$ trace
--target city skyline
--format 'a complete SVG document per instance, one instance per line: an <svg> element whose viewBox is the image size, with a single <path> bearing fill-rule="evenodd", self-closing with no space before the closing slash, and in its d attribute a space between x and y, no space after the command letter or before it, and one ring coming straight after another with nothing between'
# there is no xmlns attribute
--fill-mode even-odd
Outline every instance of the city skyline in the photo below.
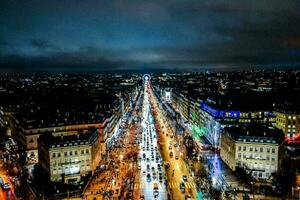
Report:
<svg viewBox="0 0 300 200"><path fill-rule="evenodd" d="M299 1L270 1L203 1L149 1L145 2L133 0L131 1L38 1L1 1L0 8L1 37L0 42L0 63L1 71L53 71L58 72L129 71L158 71L168 71L173 70L180 71L221 70L263 68L299 68L300 58L300 15L298 11L300 5Z"/></svg>
<svg viewBox="0 0 300 200"><path fill-rule="evenodd" d="M300 1L290 0L140 0L4 0L0 2L0 200L247 200L265 200L300 199Z"/></svg>
<svg viewBox="0 0 300 200"><path fill-rule="evenodd" d="M251 70L251 71L143 74L139 73L80 73L0 73L0 199L7 200L65 199L70 197L76 200L130 199L135 200L202 200L283 199L300 198L300 109L300 88L299 71L267 70Z"/></svg>

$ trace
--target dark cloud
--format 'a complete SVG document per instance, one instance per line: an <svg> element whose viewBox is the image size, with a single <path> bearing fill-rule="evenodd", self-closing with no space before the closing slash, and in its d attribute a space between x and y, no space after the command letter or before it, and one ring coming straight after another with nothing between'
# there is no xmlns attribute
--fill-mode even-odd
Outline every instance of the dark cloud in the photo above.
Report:
<svg viewBox="0 0 300 200"><path fill-rule="evenodd" d="M77 0L45 1L7 1L0 2L0 64L2 69L36 69L51 68L58 69L62 67L71 69L76 68L91 70L132 69L138 69L139 66L153 68L160 67L164 69L174 66L179 69L193 69L207 65L214 66L244 66L258 64L275 65L279 63L290 65L294 65L300 62L300 2L292 0L247 0L243 1L237 0L228 1L224 0L189 0L185 1L179 0L162 1L118 0L111 1L105 0L91 0L81 1Z"/></svg>
<svg viewBox="0 0 300 200"><path fill-rule="evenodd" d="M30 44L31 46L41 50L54 49L56 49L56 47L48 42L47 40L37 39L32 39L30 42Z"/></svg>

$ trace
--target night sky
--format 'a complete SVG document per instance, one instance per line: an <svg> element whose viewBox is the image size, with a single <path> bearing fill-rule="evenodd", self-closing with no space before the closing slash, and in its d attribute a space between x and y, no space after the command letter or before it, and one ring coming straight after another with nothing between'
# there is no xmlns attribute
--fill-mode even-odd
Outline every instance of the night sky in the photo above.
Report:
<svg viewBox="0 0 300 200"><path fill-rule="evenodd" d="M163 0L155 1L145 0L116 1L110 0L104 1L80 0L76 1L70 0L0 0L0 66L2 70L50 70L54 71L73 70L83 71L161 69L195 70L203 68L217 68L224 69L233 67L244 68L251 66L299 66L300 60L300 0L173 0Z"/></svg>

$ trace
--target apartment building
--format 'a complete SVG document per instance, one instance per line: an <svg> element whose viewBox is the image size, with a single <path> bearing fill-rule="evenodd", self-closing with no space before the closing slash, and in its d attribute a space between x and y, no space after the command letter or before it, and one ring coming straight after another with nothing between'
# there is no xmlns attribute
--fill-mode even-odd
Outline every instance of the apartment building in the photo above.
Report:
<svg viewBox="0 0 300 200"><path fill-rule="evenodd" d="M263 126L240 126L238 127L225 127L224 132L221 137L221 147L220 154L223 161L234 171L238 167L243 169L253 177L260 179L266 179L270 177L274 173L278 172L280 169L280 162L282 158L282 144L284 136L281 130L274 128L270 128Z"/></svg>

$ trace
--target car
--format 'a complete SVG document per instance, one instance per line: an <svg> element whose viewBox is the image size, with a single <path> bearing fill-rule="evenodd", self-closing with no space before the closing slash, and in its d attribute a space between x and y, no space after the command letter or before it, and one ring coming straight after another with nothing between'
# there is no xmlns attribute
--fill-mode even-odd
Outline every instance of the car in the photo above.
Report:
<svg viewBox="0 0 300 200"><path fill-rule="evenodd" d="M191 195L186 195L185 198L185 200L192 200L192 199Z"/></svg>
<svg viewBox="0 0 300 200"><path fill-rule="evenodd" d="M147 172L151 171L150 170L150 165L148 163L147 168Z"/></svg>
<svg viewBox="0 0 300 200"><path fill-rule="evenodd" d="M148 172L147 177L147 182L151 182L151 176Z"/></svg>
<svg viewBox="0 0 300 200"><path fill-rule="evenodd" d="M152 175L153 179L157 179L155 178L157 177L155 172L153 172Z"/></svg>
<svg viewBox="0 0 300 200"><path fill-rule="evenodd" d="M180 189L182 193L185 193L185 185L182 181L180 184Z"/></svg>
<svg viewBox="0 0 300 200"><path fill-rule="evenodd" d="M158 198L159 196L159 191L158 190L154 190L153 193L154 198Z"/></svg>
<svg viewBox="0 0 300 200"><path fill-rule="evenodd" d="M10 187L9 183L3 183L5 184L1 184L2 189L5 190L9 190L10 188Z"/></svg>
<svg viewBox="0 0 300 200"><path fill-rule="evenodd" d="M159 179L162 179L162 173L160 172L158 176L159 176Z"/></svg>
<svg viewBox="0 0 300 200"><path fill-rule="evenodd" d="M183 175L182 178L184 182L187 182L187 176L185 175Z"/></svg>
<svg viewBox="0 0 300 200"><path fill-rule="evenodd" d="M166 165L165 165L168 170L170 167L170 163L166 163Z"/></svg>
<svg viewBox="0 0 300 200"><path fill-rule="evenodd" d="M175 159L178 160L179 158L178 154L177 156L176 154Z"/></svg>
<svg viewBox="0 0 300 200"><path fill-rule="evenodd" d="M169 155L171 159L173 156L173 152L170 152Z"/></svg>
<svg viewBox="0 0 300 200"><path fill-rule="evenodd" d="M168 146L170 147L167 149L172 150L172 146Z"/></svg>
<svg viewBox="0 0 300 200"><path fill-rule="evenodd" d="M141 169L141 165L139 163L138 165L138 169Z"/></svg>
<svg viewBox="0 0 300 200"><path fill-rule="evenodd" d="M143 171L143 175L146 175L146 171Z"/></svg>

